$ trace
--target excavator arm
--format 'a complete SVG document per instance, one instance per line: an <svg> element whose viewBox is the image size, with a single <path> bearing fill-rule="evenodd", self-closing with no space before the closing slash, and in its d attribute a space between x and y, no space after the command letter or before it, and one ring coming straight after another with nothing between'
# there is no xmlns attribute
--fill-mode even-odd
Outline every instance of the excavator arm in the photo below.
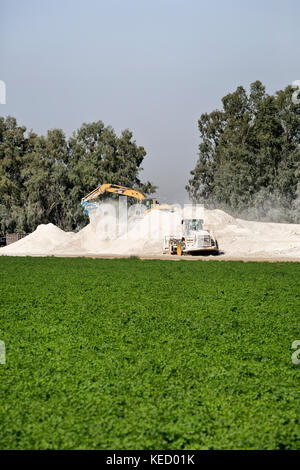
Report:
<svg viewBox="0 0 300 470"><path fill-rule="evenodd" d="M88 194L82 199L81 204L84 208L85 213L88 215L88 210L96 208L95 204L88 202L96 198L106 192L115 193L120 195L132 197L136 199L141 203L145 204L145 214L150 213L153 209L164 210L170 210L172 206L168 205L159 205L158 200L150 198L146 199L145 195L141 192L137 190L122 186L118 185L110 184L103 184L98 187Z"/></svg>
<svg viewBox="0 0 300 470"><path fill-rule="evenodd" d="M82 199L82 203L87 202L96 198L106 192L109 192L118 194L135 198L141 201L145 198L144 194L137 190L136 190L122 186L111 184L103 184L98 187L91 192Z"/></svg>

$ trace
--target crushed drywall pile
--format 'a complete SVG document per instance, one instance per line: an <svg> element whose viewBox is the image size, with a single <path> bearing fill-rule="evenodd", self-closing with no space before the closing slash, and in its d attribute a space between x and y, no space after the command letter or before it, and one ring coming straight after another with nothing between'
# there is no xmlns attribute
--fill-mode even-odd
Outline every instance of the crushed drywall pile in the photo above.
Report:
<svg viewBox="0 0 300 470"><path fill-rule="evenodd" d="M233 223L228 224L215 230L218 235L219 244L226 255L236 258L249 258L276 259L287 258L300 259L300 225L292 224L269 223L261 222L252 222L239 219L235 219Z"/></svg>
<svg viewBox="0 0 300 470"><path fill-rule="evenodd" d="M105 211L105 205L100 205L98 210L90 213L90 223L77 233L63 231L52 224L41 225L31 234L15 243L0 249L0 255L23 256L39 256L56 255L65 256L110 255L114 256L123 255L140 255L151 256L161 255L163 238L167 234L178 233L182 216L182 211L168 212L155 210L146 215L127 219L123 221ZM300 225L256 222L252 222L234 218L220 210L204 210L204 226L213 230L218 240L220 249L224 253L220 256L229 259L296 259L300 259Z"/></svg>
<svg viewBox="0 0 300 470"><path fill-rule="evenodd" d="M46 255L55 252L61 244L65 244L67 240L69 241L76 235L72 232L65 232L51 223L38 226L34 232L18 241L0 249L0 254L5 255L5 254L10 255Z"/></svg>

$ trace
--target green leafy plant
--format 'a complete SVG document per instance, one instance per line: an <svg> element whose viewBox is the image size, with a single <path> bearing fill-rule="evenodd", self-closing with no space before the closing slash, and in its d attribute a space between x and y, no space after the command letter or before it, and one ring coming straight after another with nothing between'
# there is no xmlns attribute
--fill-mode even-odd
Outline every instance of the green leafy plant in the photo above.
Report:
<svg viewBox="0 0 300 470"><path fill-rule="evenodd" d="M291 362L291 343L300 337L300 266L296 263L255 263L208 261L172 261L125 259L104 259L20 258L0 257L0 338L6 344L6 364L0 365L0 449L300 449L299 402L300 367Z"/></svg>

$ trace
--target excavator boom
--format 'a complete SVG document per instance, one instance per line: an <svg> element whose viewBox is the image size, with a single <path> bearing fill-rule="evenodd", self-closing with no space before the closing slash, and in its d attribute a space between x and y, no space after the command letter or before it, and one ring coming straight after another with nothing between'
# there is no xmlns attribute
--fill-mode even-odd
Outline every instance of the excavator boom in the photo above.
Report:
<svg viewBox="0 0 300 470"><path fill-rule="evenodd" d="M87 202L96 198L100 195L106 192L110 192L118 194L135 198L141 201L145 198L144 194L137 190L136 190L122 186L111 184L103 184L98 187L91 192L82 199L82 202Z"/></svg>
<svg viewBox="0 0 300 470"><path fill-rule="evenodd" d="M88 202L94 199L106 192L116 193L120 195L132 197L136 199L145 206L145 214L150 213L153 209L162 210L171 210L171 205L160 205L156 199L150 198L146 198L144 194L137 190L122 186L118 185L110 184L102 184L88 194L81 200L81 204L84 208L85 213L88 215L88 211L97 207L95 204Z"/></svg>

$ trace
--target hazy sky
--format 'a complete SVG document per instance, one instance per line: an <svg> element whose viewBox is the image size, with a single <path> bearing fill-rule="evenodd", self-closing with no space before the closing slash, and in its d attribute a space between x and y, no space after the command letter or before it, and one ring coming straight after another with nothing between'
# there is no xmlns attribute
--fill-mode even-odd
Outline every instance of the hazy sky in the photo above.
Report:
<svg viewBox="0 0 300 470"><path fill-rule="evenodd" d="M83 123L99 120L114 127L118 133L125 128L132 130L137 143L145 147L147 154L144 164L143 179L149 179L159 186L158 196L161 201L180 202L188 201L184 188L197 159L199 139L197 121L201 114L219 107L221 98L241 84L247 88L251 82L260 79L271 93L300 78L299 46L300 42L300 0L0 0L0 79L7 83L7 105L0 105L0 115L14 115L22 125L44 134L48 128L61 127L68 136Z"/></svg>

